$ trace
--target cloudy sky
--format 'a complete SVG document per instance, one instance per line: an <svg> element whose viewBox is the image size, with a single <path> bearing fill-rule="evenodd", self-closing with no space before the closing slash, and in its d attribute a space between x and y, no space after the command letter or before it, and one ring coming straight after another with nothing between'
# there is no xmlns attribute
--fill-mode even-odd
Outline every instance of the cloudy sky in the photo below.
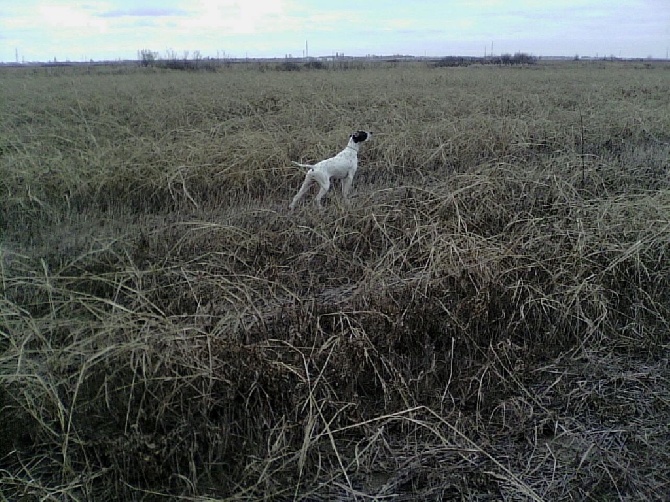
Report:
<svg viewBox="0 0 670 502"><path fill-rule="evenodd" d="M512 53L519 51L537 55L648 57L665 57L670 47L670 0L568 0L549 2L542 0L425 0L410 1L352 0L344 2L316 0L101 0L2 0L0 7L0 61L13 62L18 57L20 61L135 59L140 48L155 51L161 56L199 52L202 56L267 57L302 56L307 42L310 56L331 55L337 52L349 55L379 55L408 54L420 56L473 55Z"/></svg>

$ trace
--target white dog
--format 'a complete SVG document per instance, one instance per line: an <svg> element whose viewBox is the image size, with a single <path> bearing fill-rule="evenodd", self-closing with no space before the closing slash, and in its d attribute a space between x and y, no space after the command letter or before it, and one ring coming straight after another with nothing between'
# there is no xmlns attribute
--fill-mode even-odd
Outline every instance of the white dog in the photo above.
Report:
<svg viewBox="0 0 670 502"><path fill-rule="evenodd" d="M358 163L358 153L360 144L372 138L372 132L358 131L351 135L347 146L339 153L333 157L321 161L314 165L310 165L293 162L294 165L305 168L309 168L304 181L300 189L293 199L289 206L290 209L294 209L296 205L308 190L314 180L320 185L320 190L316 197L316 205L321 208L321 200L328 191L330 187L330 178L342 179L342 190L343 196L346 200L352 185L353 179L357 169Z"/></svg>

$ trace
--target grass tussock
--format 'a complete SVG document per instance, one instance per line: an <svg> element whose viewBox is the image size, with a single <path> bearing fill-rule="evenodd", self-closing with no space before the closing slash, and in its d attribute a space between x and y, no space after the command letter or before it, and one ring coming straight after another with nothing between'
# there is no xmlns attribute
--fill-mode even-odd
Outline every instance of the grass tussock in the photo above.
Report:
<svg viewBox="0 0 670 502"><path fill-rule="evenodd" d="M1 297L0 302L0 491L7 500L151 500L177 496L187 500L503 499L508 500L664 500L670 481L670 340L670 179L668 175L670 116L664 68L569 66L525 68L429 68L402 66L343 72L260 72L242 68L204 74L141 70L128 74L17 71L0 82L5 99L0 136ZM384 132L363 148L351 206L345 206L334 189L323 212L308 205L292 213L285 208L304 176L289 161L314 161L334 153L358 127Z"/></svg>

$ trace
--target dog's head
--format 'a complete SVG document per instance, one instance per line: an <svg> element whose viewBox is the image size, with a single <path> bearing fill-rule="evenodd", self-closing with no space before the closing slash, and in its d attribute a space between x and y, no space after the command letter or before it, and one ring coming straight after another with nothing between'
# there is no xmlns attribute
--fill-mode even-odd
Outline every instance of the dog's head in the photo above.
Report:
<svg viewBox="0 0 670 502"><path fill-rule="evenodd" d="M354 143L358 144L364 142L372 138L372 132L368 132L359 130L355 132L350 136Z"/></svg>

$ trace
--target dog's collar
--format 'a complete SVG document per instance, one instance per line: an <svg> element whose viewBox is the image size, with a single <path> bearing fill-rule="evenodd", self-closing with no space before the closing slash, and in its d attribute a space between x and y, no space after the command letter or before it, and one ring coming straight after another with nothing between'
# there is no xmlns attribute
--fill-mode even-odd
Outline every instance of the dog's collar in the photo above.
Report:
<svg viewBox="0 0 670 502"><path fill-rule="evenodd" d="M348 145L347 144L346 148L351 149L357 152L358 152L358 149L353 147L354 146Z"/></svg>

